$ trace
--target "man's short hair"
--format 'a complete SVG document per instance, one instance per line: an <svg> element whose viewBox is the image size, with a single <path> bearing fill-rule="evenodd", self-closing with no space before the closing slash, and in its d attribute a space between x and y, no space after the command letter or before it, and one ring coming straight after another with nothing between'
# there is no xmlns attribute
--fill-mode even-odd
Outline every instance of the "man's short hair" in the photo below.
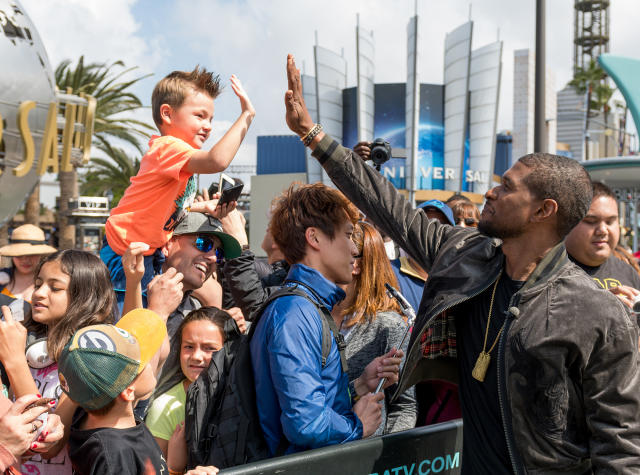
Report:
<svg viewBox="0 0 640 475"><path fill-rule="evenodd" d="M613 191L609 187L602 183L597 181L592 182L593 197L592 199L603 196L612 198L613 200L617 202L617 197Z"/></svg>
<svg viewBox="0 0 640 475"><path fill-rule="evenodd" d="M199 91L204 92L214 99L219 95L222 89L219 76L212 73L203 68L196 66L194 70L189 72L185 71L174 71L158 82L153 91L152 96L152 113L154 122L159 128L162 123L160 112L160 108L162 104L167 104L175 109L180 107L189 93L193 91Z"/></svg>
<svg viewBox="0 0 640 475"><path fill-rule="evenodd" d="M545 153L533 153L521 157L518 161L532 170L523 180L528 189L537 200L552 199L558 204L557 221L556 229L558 236L562 239L582 220L588 211L592 200L592 189L590 177L586 171L576 160L566 157Z"/></svg>
<svg viewBox="0 0 640 475"><path fill-rule="evenodd" d="M333 240L335 236L337 228L347 220L355 224L359 218L359 211L342 193L321 183L305 185L294 184L286 191L274 200L275 205L273 209L269 228L274 240L284 255L287 262L291 264L299 262L306 256L306 242L305 233L307 228L316 227Z"/></svg>

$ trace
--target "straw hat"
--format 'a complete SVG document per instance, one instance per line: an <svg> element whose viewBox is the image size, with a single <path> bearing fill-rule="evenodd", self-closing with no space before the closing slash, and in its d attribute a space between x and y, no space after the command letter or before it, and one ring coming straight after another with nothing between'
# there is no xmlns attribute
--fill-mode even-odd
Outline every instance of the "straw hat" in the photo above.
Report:
<svg viewBox="0 0 640 475"><path fill-rule="evenodd" d="M10 244L6 246L0 247L0 256L13 257L32 255L40 255L51 254L57 251L54 247L47 245L44 232L37 226L30 224L25 224L14 229L9 240Z"/></svg>

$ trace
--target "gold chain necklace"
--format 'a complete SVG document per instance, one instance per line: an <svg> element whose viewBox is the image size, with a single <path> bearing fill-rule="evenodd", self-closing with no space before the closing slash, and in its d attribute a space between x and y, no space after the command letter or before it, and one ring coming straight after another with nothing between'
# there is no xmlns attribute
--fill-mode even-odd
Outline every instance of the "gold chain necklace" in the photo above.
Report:
<svg viewBox="0 0 640 475"><path fill-rule="evenodd" d="M501 271L494 285L491 297L489 311L482 350L478 357L472 372L472 377L480 382L484 381L491 359L490 354L496 345L505 326L506 320L503 323L491 347L486 352L486 347L492 312L496 290L503 272Z"/></svg>

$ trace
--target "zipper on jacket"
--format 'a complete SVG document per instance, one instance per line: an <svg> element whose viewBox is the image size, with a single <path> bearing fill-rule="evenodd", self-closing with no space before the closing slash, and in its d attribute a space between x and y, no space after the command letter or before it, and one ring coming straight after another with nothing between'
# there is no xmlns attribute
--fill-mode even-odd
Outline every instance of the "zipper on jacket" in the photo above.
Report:
<svg viewBox="0 0 640 475"><path fill-rule="evenodd" d="M505 407L503 397L503 392L505 389L502 384L502 379L504 376L504 346L513 315L509 311L506 318L505 327L500 336L498 348L497 371L498 395L499 403L503 424L504 433L509 455L512 466L513 472L517 475L521 473L514 455L513 443L509 423L506 416ZM508 308L512 308L514 301L513 297Z"/></svg>

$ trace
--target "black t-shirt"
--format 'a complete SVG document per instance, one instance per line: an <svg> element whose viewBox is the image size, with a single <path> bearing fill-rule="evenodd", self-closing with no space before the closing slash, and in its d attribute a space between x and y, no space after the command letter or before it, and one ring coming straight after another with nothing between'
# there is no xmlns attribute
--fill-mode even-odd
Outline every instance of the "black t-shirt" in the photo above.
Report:
<svg viewBox="0 0 640 475"><path fill-rule="evenodd" d="M603 289L608 290L614 287L622 285L631 287L640 290L640 276L631 265L612 255L602 264L594 267L585 265L577 261L570 256L571 260L593 278L596 283Z"/></svg>
<svg viewBox="0 0 640 475"><path fill-rule="evenodd" d="M71 427L68 450L75 474L82 475L164 475L168 474L168 468L160 448L150 432L143 422L137 421L135 427L123 429L103 428L84 430L78 429L87 414L82 411L77 411L75 420Z"/></svg>
<svg viewBox="0 0 640 475"><path fill-rule="evenodd" d="M497 376L498 342L490 353L491 360L484 381L480 382L472 377L472 371L479 355L482 351L493 285L474 298L462 304L455 309L458 350L458 365L460 377L459 391L464 421L462 472L470 474L499 474L512 472L499 403ZM496 290L485 352L491 348L504 322L511 296L520 289L525 282L511 280L503 271Z"/></svg>

